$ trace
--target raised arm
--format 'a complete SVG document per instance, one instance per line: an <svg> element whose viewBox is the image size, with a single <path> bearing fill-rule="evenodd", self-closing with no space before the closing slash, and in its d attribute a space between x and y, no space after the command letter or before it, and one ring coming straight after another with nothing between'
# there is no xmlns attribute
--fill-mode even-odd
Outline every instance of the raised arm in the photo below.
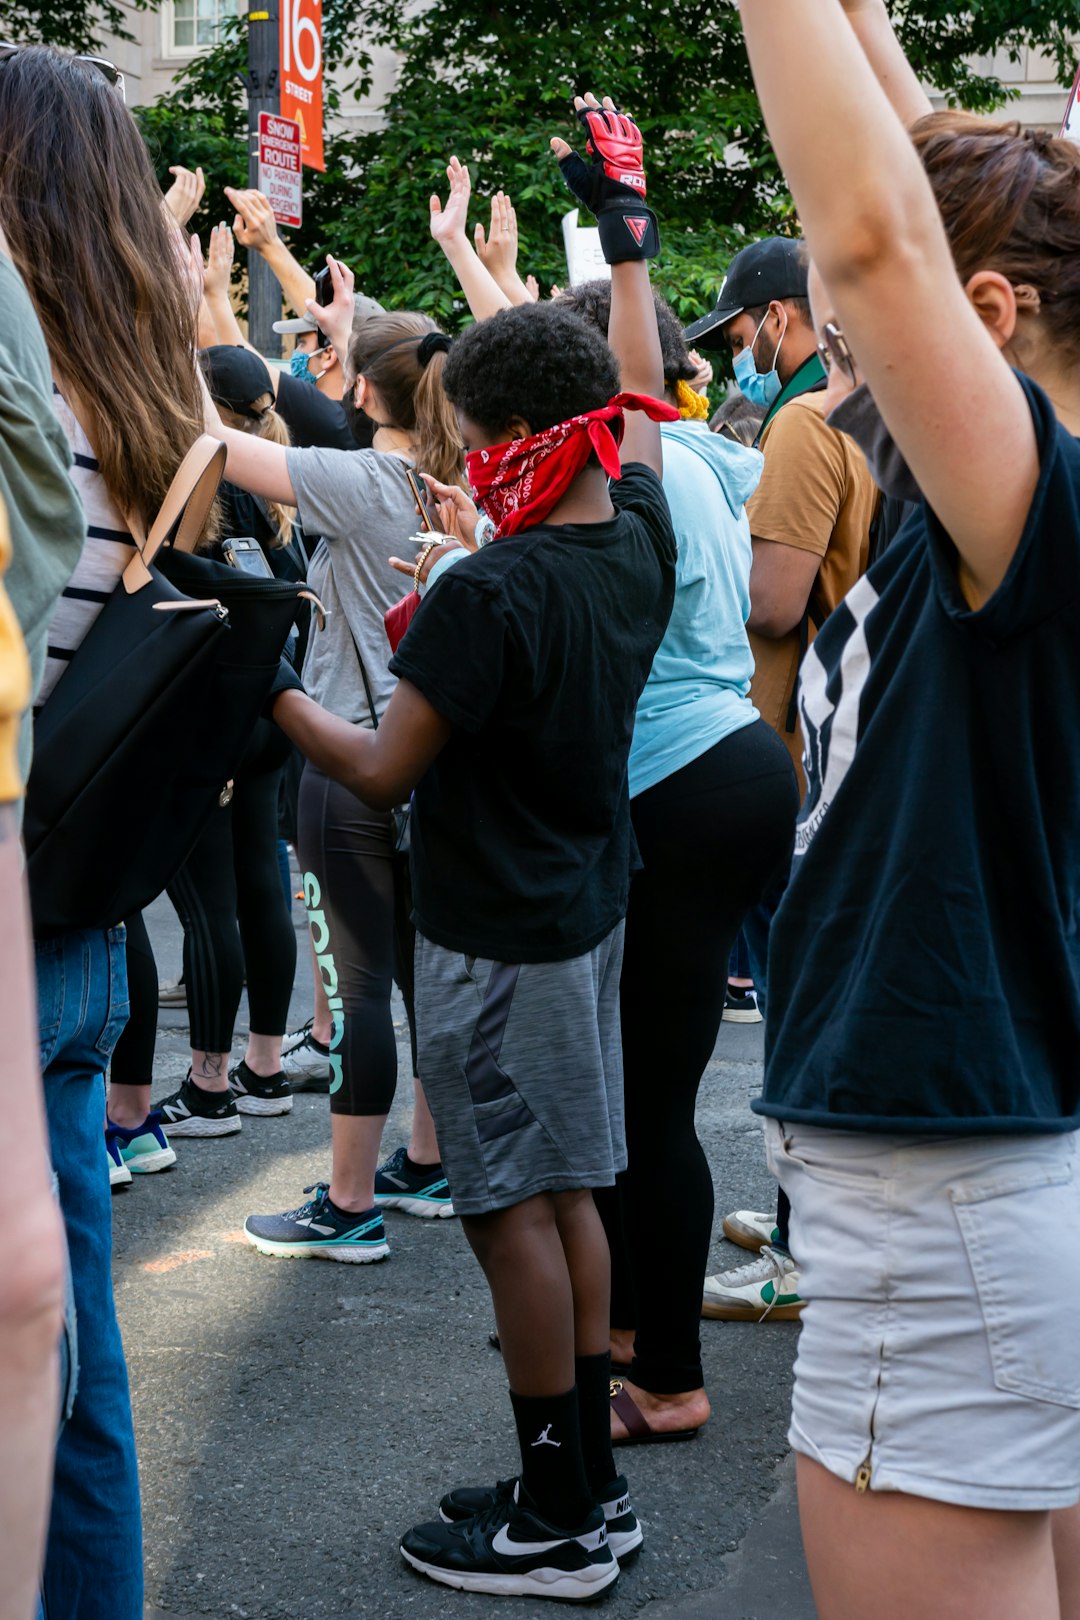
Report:
<svg viewBox="0 0 1080 1620"><path fill-rule="evenodd" d="M768 130L796 202L808 244L869 389L924 495L960 552L960 584L970 605L980 606L1002 581L1023 531L1040 471L1033 424L1022 388L1001 352L1016 331L1016 295L1006 278L983 270L961 287L935 199L918 157L838 0L740 0L746 41ZM947 376L935 387L927 371L935 353L947 356Z"/></svg>
<svg viewBox="0 0 1080 1620"><path fill-rule="evenodd" d="M469 169L452 156L447 169L450 191L445 207L436 193L430 196L430 230L452 267L475 319L482 320L510 306L510 300L478 257L467 237L467 220L471 186Z"/></svg>
<svg viewBox="0 0 1080 1620"><path fill-rule="evenodd" d="M592 162L587 165L565 142L557 138L550 141L566 182L576 197L597 215L602 249L613 270L608 341L619 363L622 391L662 398L664 391L663 361L647 261L660 250L656 218L645 204L646 188L640 132L632 120L618 112L610 96L601 103L591 94L575 98L575 107L588 135L586 150ZM641 462L662 473L661 437L658 425L639 411L627 412L620 459Z"/></svg>
<svg viewBox="0 0 1080 1620"><path fill-rule="evenodd" d="M518 242L517 218L510 197L501 190L492 196L489 228L486 237L483 223L478 223L475 228L474 238L477 255L510 303L516 305L535 301L534 296L522 280L517 270Z"/></svg>
<svg viewBox="0 0 1080 1620"><path fill-rule="evenodd" d="M238 189L225 187L225 195L236 211L233 229L236 240L244 247L258 252L269 265L281 287L286 301L299 315L305 314L307 300L315 298L315 282L299 263L279 235L272 207L265 195L255 189Z"/></svg>
<svg viewBox="0 0 1080 1620"><path fill-rule="evenodd" d="M840 0L852 28L882 89L900 120L907 128L934 109L917 75L905 56L888 14L884 0Z"/></svg>
<svg viewBox="0 0 1080 1620"><path fill-rule="evenodd" d="M230 298L230 283L234 255L233 236L227 225L223 222L211 229L204 278L204 297L214 329L216 343L249 347L237 320Z"/></svg>

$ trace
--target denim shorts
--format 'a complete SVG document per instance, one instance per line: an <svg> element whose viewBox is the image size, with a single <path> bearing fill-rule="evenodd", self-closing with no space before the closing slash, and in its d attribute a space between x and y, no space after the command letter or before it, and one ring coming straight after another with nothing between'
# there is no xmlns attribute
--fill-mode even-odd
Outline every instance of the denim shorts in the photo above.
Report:
<svg viewBox="0 0 1080 1620"><path fill-rule="evenodd" d="M1002 1510L1049 1510L1073 1506L1080 1498L1080 1191L1076 1134L942 1138L858 1133L767 1121L764 1128L770 1167L792 1202L791 1247L800 1267L800 1291L807 1300L800 1335L789 1440L793 1448L860 1489L895 1491L967 1507Z"/></svg>

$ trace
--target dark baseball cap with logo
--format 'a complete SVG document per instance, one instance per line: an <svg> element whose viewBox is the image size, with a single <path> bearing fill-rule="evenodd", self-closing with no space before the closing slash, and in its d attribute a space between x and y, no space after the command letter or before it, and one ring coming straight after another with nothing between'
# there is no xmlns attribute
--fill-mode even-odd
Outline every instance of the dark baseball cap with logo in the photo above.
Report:
<svg viewBox="0 0 1080 1620"><path fill-rule="evenodd" d="M686 328L683 335L688 346L704 349L718 349L724 346L724 327L747 309L761 308L772 302L792 298L807 299L809 262L802 239L770 236L743 249L731 260L715 309Z"/></svg>

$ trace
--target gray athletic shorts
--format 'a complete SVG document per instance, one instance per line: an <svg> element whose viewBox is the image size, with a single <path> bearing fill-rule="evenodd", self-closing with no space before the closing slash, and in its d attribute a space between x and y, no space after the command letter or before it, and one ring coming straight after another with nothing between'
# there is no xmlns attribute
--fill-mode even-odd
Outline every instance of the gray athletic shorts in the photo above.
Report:
<svg viewBox="0 0 1080 1620"><path fill-rule="evenodd" d="M595 948L571 960L538 964L507 964L464 956L416 935L415 1000L420 1075L434 1119L456 1213L469 1216L509 1207L540 1193L610 1186L626 1162L623 1109L623 1080L618 995L623 949L622 923Z"/></svg>

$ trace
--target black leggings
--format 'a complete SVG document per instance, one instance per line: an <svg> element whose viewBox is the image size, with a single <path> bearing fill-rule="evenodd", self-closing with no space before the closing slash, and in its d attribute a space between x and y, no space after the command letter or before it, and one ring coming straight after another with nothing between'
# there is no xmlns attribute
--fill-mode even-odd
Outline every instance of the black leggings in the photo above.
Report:
<svg viewBox="0 0 1080 1620"><path fill-rule="evenodd" d="M319 973L335 1019L331 1045L331 1112L353 1116L381 1116L389 1112L397 1081L397 1048L391 1010L391 986L396 979L403 993L412 1030L412 933L402 865L393 855L393 818L389 812L375 811L309 763L301 778L298 808L298 851L304 872L304 894Z"/></svg>
<svg viewBox="0 0 1080 1620"><path fill-rule="evenodd" d="M129 1019L115 1047L110 1068L110 1084L150 1085L153 1079L158 1013L158 981L156 964L142 912L127 920L126 958L130 1008Z"/></svg>
<svg viewBox="0 0 1080 1620"><path fill-rule="evenodd" d="M215 1053L229 1052L246 970L250 1029L254 1034L274 1036L285 1034L296 965L296 934L283 896L277 858L278 803L283 752L281 735L272 727L259 751L250 750L251 762L236 778L231 805L216 811L167 891L184 927L183 960L192 1049Z"/></svg>
<svg viewBox="0 0 1080 1620"><path fill-rule="evenodd" d="M764 722L759 721L729 736L698 759L634 799L631 815L644 867L633 879L627 918L621 996L628 1166L615 1189L596 1194L612 1253L612 1327L636 1331L632 1382L655 1393L675 1393L703 1386L698 1324L713 1221L713 1178L694 1126L697 1091L720 1029L730 950L744 913L789 855L798 801L794 770L785 746Z"/></svg>

